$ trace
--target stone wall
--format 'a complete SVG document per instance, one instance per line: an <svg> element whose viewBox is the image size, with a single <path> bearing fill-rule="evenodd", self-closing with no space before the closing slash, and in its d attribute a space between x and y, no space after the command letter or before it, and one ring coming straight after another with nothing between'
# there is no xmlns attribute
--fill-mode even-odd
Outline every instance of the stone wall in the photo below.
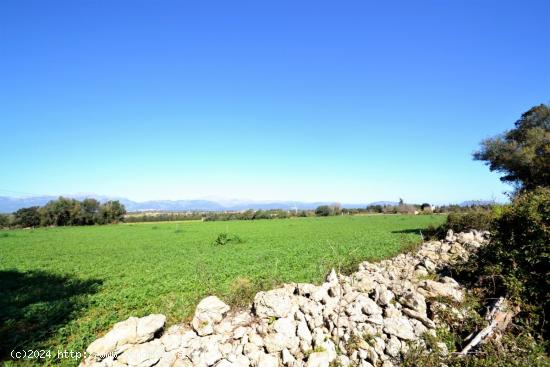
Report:
<svg viewBox="0 0 550 367"><path fill-rule="evenodd" d="M109 367L138 366L142 367L211 366L223 367L236 366L254 366L265 367L288 366L326 367L331 366L397 366L413 342L423 345L423 333L434 334L439 322L433 315L434 308L447 306L437 301L443 297L459 302L464 298L464 291L454 279L444 276L430 276L445 266L467 259L468 255L487 240L488 233L472 231L455 235L451 231L443 241L426 242L414 253L401 254L392 259L375 263L363 262L351 276L339 275L333 270L322 285L304 284L286 284L280 288L256 294L253 304L248 310L231 311L230 307L215 296L206 297L198 305L191 325L176 325L164 330L166 318L162 315L150 315L139 319L133 317L117 324L106 335L92 343L87 349L88 356L80 366ZM444 344L439 346L439 352L445 352Z"/></svg>

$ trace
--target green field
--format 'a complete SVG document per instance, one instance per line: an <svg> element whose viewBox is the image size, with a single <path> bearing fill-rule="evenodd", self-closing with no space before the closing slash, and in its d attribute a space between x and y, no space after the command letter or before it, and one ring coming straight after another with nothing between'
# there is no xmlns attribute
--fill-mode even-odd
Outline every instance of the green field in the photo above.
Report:
<svg viewBox="0 0 550 367"><path fill-rule="evenodd" d="M393 256L407 245L420 240L419 230L430 224L441 224L444 216L424 216L374 215L364 216L218 222L172 222L81 227L47 228L0 232L0 343L1 359L7 359L6 353L15 347L22 348L48 347L52 349L81 350L116 322L132 316L142 316L152 313L167 314L169 324L180 322L190 316L198 300L211 292L233 303L241 301L258 289L270 287L279 282L319 282L332 265L343 262L346 267L365 259L378 259ZM216 247L213 242L221 231L238 235L243 242Z"/></svg>

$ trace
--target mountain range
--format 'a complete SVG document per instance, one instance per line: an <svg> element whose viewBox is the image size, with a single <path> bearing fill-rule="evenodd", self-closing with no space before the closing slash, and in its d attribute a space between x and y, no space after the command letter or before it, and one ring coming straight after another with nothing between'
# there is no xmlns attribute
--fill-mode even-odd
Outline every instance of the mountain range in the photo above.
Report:
<svg viewBox="0 0 550 367"><path fill-rule="evenodd" d="M80 200L87 198L94 198L101 202L109 200L118 200L124 204L128 212L147 211L237 211L251 209L267 209L302 210L313 209L321 205L329 205L333 202L306 202L284 201L260 201L238 200L225 200L221 199L217 200L202 199L188 200L153 200L140 202L121 197L112 197L97 195L68 195L68 197ZM0 196L0 213L11 213L21 208L35 206L42 206L51 200L57 199L59 197L44 195L46 196L23 197L14 197ZM342 204L342 207L351 208L365 207L371 205L394 205L398 202L384 201L367 203L352 203Z"/></svg>
<svg viewBox="0 0 550 367"><path fill-rule="evenodd" d="M329 205L333 202L307 202L285 201L261 201L239 200L215 199L173 200L153 200L140 202L121 197L113 197L98 195L69 195L69 197L81 200L85 198L94 198L101 202L112 200L118 200L124 204L128 212L149 211L238 211L250 209L265 209L304 210L313 209L321 205ZM21 197L14 197L0 196L0 213L11 213L21 208L33 206L44 206L48 201L59 198L56 196L47 196ZM345 208L358 208L376 205L397 205L397 202L389 201L376 201L378 202L360 203L344 203L340 205ZM459 204L462 206L479 205L491 203L491 201L477 200L475 201L465 201Z"/></svg>

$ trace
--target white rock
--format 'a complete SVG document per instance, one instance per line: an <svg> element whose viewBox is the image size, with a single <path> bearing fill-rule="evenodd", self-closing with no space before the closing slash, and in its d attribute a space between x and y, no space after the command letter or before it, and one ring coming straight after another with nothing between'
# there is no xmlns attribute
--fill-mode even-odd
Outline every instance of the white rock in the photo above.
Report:
<svg viewBox="0 0 550 367"><path fill-rule="evenodd" d="M454 284L446 283L442 283L430 280L425 280L421 285L425 290L426 296L435 298L439 296L449 298L457 302L461 302L464 297L463 292L456 288Z"/></svg>
<svg viewBox="0 0 550 367"><path fill-rule="evenodd" d="M258 365L256 366L261 367L278 367L279 365L279 359L275 356L270 354L266 354L262 353L259 358Z"/></svg>
<svg viewBox="0 0 550 367"><path fill-rule="evenodd" d="M160 339L161 342L164 346L166 351L168 352L176 349L180 347L182 342L182 337L181 335L173 334L164 334Z"/></svg>
<svg viewBox="0 0 550 367"><path fill-rule="evenodd" d="M387 306L394 298L395 297L394 293L386 288L384 288L380 291L379 295L378 302L381 306Z"/></svg>
<svg viewBox="0 0 550 367"><path fill-rule="evenodd" d="M159 314L152 314L138 319L137 326L137 330L136 343L142 343L151 340L155 335L159 331L164 327L166 320L166 316Z"/></svg>
<svg viewBox="0 0 550 367"><path fill-rule="evenodd" d="M297 334L300 339L305 341L311 343L312 339L312 335L310 330L305 321L299 321L297 328Z"/></svg>
<svg viewBox="0 0 550 367"><path fill-rule="evenodd" d="M192 325L196 332L201 336L209 335L213 333L213 327L222 320L224 315L229 311L230 307L215 296L210 296L203 299L197 306L194 317L192 321Z"/></svg>
<svg viewBox="0 0 550 367"><path fill-rule="evenodd" d="M295 359L287 348L284 348L281 353L282 358L282 362L284 365L288 365L293 362L295 361Z"/></svg>
<svg viewBox="0 0 550 367"><path fill-rule="evenodd" d="M415 340L416 336L413 328L410 322L404 316L399 318L388 318L384 319L384 327L383 329L385 333L396 336L401 339L406 340Z"/></svg>
<svg viewBox="0 0 550 367"><path fill-rule="evenodd" d="M137 335L137 324L138 318L134 317L130 317L130 318L114 325L113 329L108 332L104 337L97 339L89 345L86 351L90 354L98 356L98 359L104 359L100 356L105 356L110 353L112 353L120 346L135 342Z"/></svg>
<svg viewBox="0 0 550 367"><path fill-rule="evenodd" d="M143 344L138 344L125 351L123 354L118 357L119 361L128 365L131 366L147 367L155 365L160 359L164 355L164 350L160 343L155 344L151 343L147 343Z"/></svg>
<svg viewBox="0 0 550 367"><path fill-rule="evenodd" d="M315 352L310 354L308 358L305 366L308 367L328 367L330 362L329 357L327 352Z"/></svg>
<svg viewBox="0 0 550 367"><path fill-rule="evenodd" d="M172 365L171 367L194 367L191 361L187 359L176 359Z"/></svg>
<svg viewBox="0 0 550 367"><path fill-rule="evenodd" d="M172 367L172 366L176 360L176 353L177 352L174 351L170 352L165 352L161 357L159 361L155 366L156 367Z"/></svg>
<svg viewBox="0 0 550 367"><path fill-rule="evenodd" d="M401 343L398 338L392 335L386 342L385 350L387 354L395 358L399 357L401 349Z"/></svg>
<svg viewBox="0 0 550 367"><path fill-rule="evenodd" d="M376 302L371 299L367 297L359 297L357 298L361 300L356 300L356 302L360 302L362 309L363 312L368 315L380 315L382 314L382 310L376 303Z"/></svg>
<svg viewBox="0 0 550 367"><path fill-rule="evenodd" d="M297 328L296 324L292 319L288 318L280 318L275 321L273 325L274 329L277 333L281 334L286 337L291 337L296 335L296 328Z"/></svg>
<svg viewBox="0 0 550 367"><path fill-rule="evenodd" d="M254 307L256 315L265 318L274 317L279 318L288 316L291 310L291 302L290 297L286 290L282 288L277 289L266 292L261 292L257 293L254 299Z"/></svg>
<svg viewBox="0 0 550 367"><path fill-rule="evenodd" d="M408 307L413 310L425 315L427 308L425 298L422 294L413 291L409 291L399 298L399 302L403 305Z"/></svg>

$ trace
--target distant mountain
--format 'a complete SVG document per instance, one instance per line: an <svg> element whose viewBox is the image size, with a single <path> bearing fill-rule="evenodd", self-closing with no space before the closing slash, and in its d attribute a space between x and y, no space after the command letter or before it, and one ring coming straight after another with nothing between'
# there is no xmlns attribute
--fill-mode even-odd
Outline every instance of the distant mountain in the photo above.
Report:
<svg viewBox="0 0 550 367"><path fill-rule="evenodd" d="M459 205L462 206L478 206L494 204L494 201L486 200L471 200L469 201L465 201L460 203Z"/></svg>
<svg viewBox="0 0 550 367"><path fill-rule="evenodd" d="M153 200L141 202L133 201L126 198L95 195L92 194L88 195L68 195L65 197L70 197L80 200L87 198L94 198L102 202L110 200L118 200L124 204L128 212L147 211L239 211L250 209L259 210L277 209L290 210L307 210L314 209L321 205L329 205L334 202L305 202L283 201L258 201L236 200L220 199L172 200ZM24 207L37 206L43 206L49 201L57 198L57 196L16 197L4 197L0 196L0 213L10 213ZM345 208L363 208L368 206L377 205L385 206L398 204L397 202L389 201L378 201L369 203L344 203L340 205ZM466 206L486 204L492 202L479 200L477 201L466 201L458 205Z"/></svg>
<svg viewBox="0 0 550 367"><path fill-rule="evenodd" d="M49 201L56 198L55 196L45 196L22 198L4 197L0 196L0 213L10 213L15 211L21 208L35 206L41 206L45 204Z"/></svg>
<svg viewBox="0 0 550 367"><path fill-rule="evenodd" d="M375 202L372 202L365 205L372 206L378 205L383 206L394 206L399 204L399 202L387 201L379 201ZM354 206L354 208L357 208L357 206Z"/></svg>
<svg viewBox="0 0 550 367"><path fill-rule="evenodd" d="M111 197L91 194L89 195L64 195L80 200L87 198L94 198L102 202L109 200L118 200L123 204L129 212L145 211L238 211L250 209L261 210L273 209L296 210L303 210L314 209L321 205L329 205L333 202L305 202L283 201L256 201L217 199L209 200L154 200L139 202L120 197ZM24 207L37 206L43 206L49 201L57 198L57 196L13 197L4 197L0 196L0 213L10 213ZM381 201L373 203L341 204L345 208L352 208L365 207L369 205L392 205L397 203L386 201Z"/></svg>

